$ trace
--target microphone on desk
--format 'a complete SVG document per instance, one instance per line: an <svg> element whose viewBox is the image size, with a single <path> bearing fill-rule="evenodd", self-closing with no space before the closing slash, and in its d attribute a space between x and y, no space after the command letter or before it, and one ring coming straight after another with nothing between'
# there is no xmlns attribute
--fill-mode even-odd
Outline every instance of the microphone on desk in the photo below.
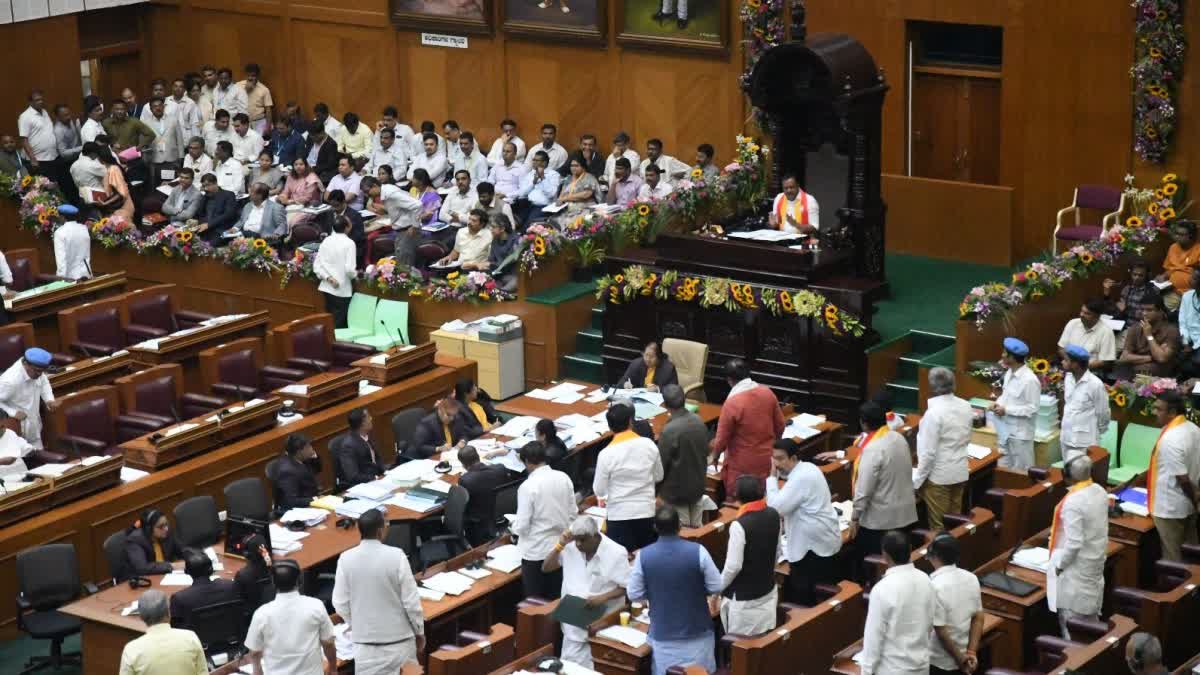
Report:
<svg viewBox="0 0 1200 675"><path fill-rule="evenodd" d="M379 322L385 331L385 335L390 339L392 339L391 347L395 347L397 345L397 341L391 338L394 338L386 323L382 318Z"/></svg>
<svg viewBox="0 0 1200 675"><path fill-rule="evenodd" d="M86 358L90 359L93 358L88 349L81 343L75 343L75 346L79 348L84 354Z"/></svg>
<svg viewBox="0 0 1200 675"><path fill-rule="evenodd" d="M173 403L169 403L169 407L176 424L180 424L181 420L176 408Z"/></svg>

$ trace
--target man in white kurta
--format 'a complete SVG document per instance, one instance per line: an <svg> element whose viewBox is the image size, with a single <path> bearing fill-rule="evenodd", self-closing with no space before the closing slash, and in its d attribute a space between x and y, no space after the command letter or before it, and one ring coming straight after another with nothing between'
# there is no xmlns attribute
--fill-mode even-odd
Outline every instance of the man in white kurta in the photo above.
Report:
<svg viewBox="0 0 1200 675"><path fill-rule="evenodd" d="M562 566L562 595L583 598L589 606L604 606L606 614L622 607L632 568L625 548L600 532L596 520L587 514L575 519L543 562L543 571L550 573ZM563 635L561 659L589 669L593 666L587 628L563 623L561 627Z"/></svg>
<svg viewBox="0 0 1200 675"><path fill-rule="evenodd" d="M53 392L44 371L50 365L51 359L49 352L39 348L31 348L26 350L23 358L12 364L0 377L0 409L21 422L21 435L34 449L43 449L41 436L42 428L40 405L43 401L49 406L54 400Z"/></svg>
<svg viewBox="0 0 1200 675"><path fill-rule="evenodd" d="M923 675L929 672L930 658L930 640L935 612L935 594L929 577L910 562L911 550L908 535L902 532L889 532L882 540L882 549L888 568L883 577L872 589L864 631L863 648L859 658L862 675Z"/></svg>
<svg viewBox="0 0 1200 675"><path fill-rule="evenodd" d="M18 434L5 427L0 427L0 482L20 482L28 471L25 459L33 450L32 445ZM7 414L0 414L0 420L6 418Z"/></svg>
<svg viewBox="0 0 1200 675"><path fill-rule="evenodd" d="M64 204L59 207L59 219L66 221L56 228L52 237L56 264L56 275L69 280L83 279L92 276L90 267L91 237L87 226L72 219L79 213L75 206Z"/></svg>
<svg viewBox="0 0 1200 675"><path fill-rule="evenodd" d="M918 491L926 505L930 530L937 531L942 530L944 513L962 513L964 490L969 477L968 446L972 428L973 414L970 403L954 395L955 381L953 371L939 367L931 370L928 378L931 390L926 414L921 418L917 438L917 468L913 475L913 488Z"/></svg>
<svg viewBox="0 0 1200 675"><path fill-rule="evenodd" d="M1182 545L1186 543L1197 544L1197 483L1200 479L1200 428L1186 418L1183 398L1171 389L1159 395L1153 405L1155 417L1162 430L1151 455L1147 476L1147 506L1160 539L1164 560L1182 561Z"/></svg>
<svg viewBox="0 0 1200 675"><path fill-rule="evenodd" d="M1005 338L1001 362L1007 369L1003 377L1002 393L991 408L996 417L997 433L1001 454L999 465L1012 470L1026 471L1034 464L1034 439L1035 419L1041 397L1041 383L1025 362L1029 353L1029 347L1018 338Z"/></svg>
<svg viewBox="0 0 1200 675"><path fill-rule="evenodd" d="M1047 574L1047 601L1050 609L1057 612L1063 639L1071 639L1068 623L1073 618L1098 619L1103 598L1104 578L1108 530L1108 502L1106 490L1091 480L1092 461L1086 456L1080 456L1070 461L1064 468L1069 488L1067 494L1056 508L1049 543L1051 553L1050 568Z"/></svg>
<svg viewBox="0 0 1200 675"><path fill-rule="evenodd" d="M1099 444L1100 438L1107 430L1111 419L1108 391L1102 381L1089 370L1090 352L1081 346L1071 344L1064 349L1067 356L1066 365L1068 372L1064 380L1064 403L1060 439L1064 463L1087 453L1090 446Z"/></svg>

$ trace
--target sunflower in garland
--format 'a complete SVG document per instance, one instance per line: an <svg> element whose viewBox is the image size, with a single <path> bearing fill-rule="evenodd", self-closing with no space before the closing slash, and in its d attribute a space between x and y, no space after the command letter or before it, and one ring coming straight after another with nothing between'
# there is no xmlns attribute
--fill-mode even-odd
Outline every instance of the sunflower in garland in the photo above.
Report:
<svg viewBox="0 0 1200 675"><path fill-rule="evenodd" d="M1160 214L1161 220L1167 221L1175 218L1176 214L1175 210L1169 207L1161 210Z"/></svg>
<svg viewBox="0 0 1200 675"><path fill-rule="evenodd" d="M1048 360L1042 358L1031 360L1030 367L1036 374L1044 374L1050 371L1050 364Z"/></svg>
<svg viewBox="0 0 1200 675"><path fill-rule="evenodd" d="M1159 207L1157 203L1151 203L1148 207L1148 213L1151 215L1158 215Z"/></svg>
<svg viewBox="0 0 1200 675"><path fill-rule="evenodd" d="M823 314L825 322L829 329L836 335L842 335L842 331L839 325L839 313L836 307L831 304L829 304L824 307Z"/></svg>
<svg viewBox="0 0 1200 675"><path fill-rule="evenodd" d="M26 175L21 181L20 185L22 189L27 188L33 181L33 177L30 175Z"/></svg>
<svg viewBox="0 0 1200 675"><path fill-rule="evenodd" d="M546 244L545 239L541 236L537 236L534 241L533 250L536 256L542 256L546 254Z"/></svg>
<svg viewBox="0 0 1200 675"><path fill-rule="evenodd" d="M1142 227L1144 223L1140 217L1136 216L1131 216L1126 222L1127 227L1133 228L1137 228Z"/></svg>
<svg viewBox="0 0 1200 675"><path fill-rule="evenodd" d="M267 243L264 239L260 238L256 238L252 244L253 248L258 249L267 249Z"/></svg>
<svg viewBox="0 0 1200 675"><path fill-rule="evenodd" d="M699 180L703 178L703 170L699 168L694 168L691 172L691 178L694 180Z"/></svg>
<svg viewBox="0 0 1200 675"><path fill-rule="evenodd" d="M1095 260L1091 253L1084 251L1079 257L1080 262L1085 265L1091 264Z"/></svg>
<svg viewBox="0 0 1200 675"><path fill-rule="evenodd" d="M1162 201L1165 197L1165 192L1161 188L1155 190L1154 195L1156 199Z"/></svg>
<svg viewBox="0 0 1200 675"><path fill-rule="evenodd" d="M1118 407L1123 408L1125 407L1128 401L1126 395L1119 392L1114 395L1114 402Z"/></svg>
<svg viewBox="0 0 1200 675"><path fill-rule="evenodd" d="M1168 173L1162 177L1162 181L1164 184L1177 182L1178 178L1178 175L1174 173Z"/></svg>
<svg viewBox="0 0 1200 675"><path fill-rule="evenodd" d="M1175 195L1178 191L1178 185L1174 183L1167 183L1162 189L1163 194L1167 196L1171 196Z"/></svg>
<svg viewBox="0 0 1200 675"><path fill-rule="evenodd" d="M652 210L648 204L643 203L638 205L637 210L638 215L644 217L648 216Z"/></svg>
<svg viewBox="0 0 1200 675"><path fill-rule="evenodd" d="M654 273L650 273L646 279L645 285L641 288L641 294L644 296L648 296L652 294L655 284L658 279L657 275Z"/></svg>
<svg viewBox="0 0 1200 675"><path fill-rule="evenodd" d="M177 233L177 238L185 244L192 241L194 237L194 233L190 231L184 231Z"/></svg>
<svg viewBox="0 0 1200 675"><path fill-rule="evenodd" d="M787 291L782 291L780 297L780 306L785 314L791 314L794 312L795 308L791 293Z"/></svg>

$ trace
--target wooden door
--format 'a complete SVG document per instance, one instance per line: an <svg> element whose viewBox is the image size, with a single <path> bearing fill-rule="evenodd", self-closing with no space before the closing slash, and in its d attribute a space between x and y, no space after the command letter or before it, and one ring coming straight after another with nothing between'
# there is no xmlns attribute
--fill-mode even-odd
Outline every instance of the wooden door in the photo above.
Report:
<svg viewBox="0 0 1200 675"><path fill-rule="evenodd" d="M912 91L912 172L917 177L988 184L997 184L999 177L1001 80L992 75L976 76L951 69L931 68L925 71L914 70Z"/></svg>
<svg viewBox="0 0 1200 675"><path fill-rule="evenodd" d="M124 88L129 87L139 94L139 102L144 101L144 94L141 94L141 63L140 54L136 52L102 56L93 60L93 91L103 98L107 108L112 101L120 97L120 93Z"/></svg>

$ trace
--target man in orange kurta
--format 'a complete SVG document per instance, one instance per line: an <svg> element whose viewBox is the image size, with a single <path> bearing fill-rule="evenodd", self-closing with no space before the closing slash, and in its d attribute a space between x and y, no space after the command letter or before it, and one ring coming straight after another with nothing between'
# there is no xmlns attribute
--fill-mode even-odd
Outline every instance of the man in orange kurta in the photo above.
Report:
<svg viewBox="0 0 1200 675"><path fill-rule="evenodd" d="M765 479L771 470L771 456L775 441L780 438L786 424L776 396L769 387L755 383L750 377L749 365L743 359L733 358L725 365L725 376L732 389L722 407L715 438L710 445L709 464L715 464L718 456L724 451L722 476L727 494L733 494L735 482L740 475L747 474Z"/></svg>
<svg viewBox="0 0 1200 675"><path fill-rule="evenodd" d="M1171 228L1171 233L1175 242L1168 249L1163 265L1164 272L1158 277L1159 281L1170 281L1174 287L1176 293L1181 294L1190 288L1190 279L1192 272L1200 263L1200 241L1197 241L1197 224L1190 221L1181 221L1174 224Z"/></svg>

